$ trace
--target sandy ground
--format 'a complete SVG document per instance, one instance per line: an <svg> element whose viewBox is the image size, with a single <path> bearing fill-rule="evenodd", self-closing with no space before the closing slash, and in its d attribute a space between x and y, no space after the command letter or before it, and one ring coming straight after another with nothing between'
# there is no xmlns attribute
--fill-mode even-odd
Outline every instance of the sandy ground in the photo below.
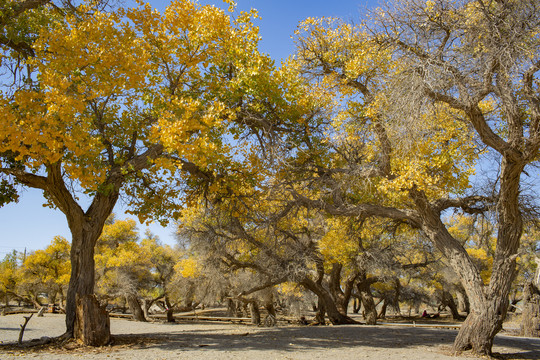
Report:
<svg viewBox="0 0 540 360"><path fill-rule="evenodd" d="M240 325L205 323L182 323L178 324L142 323L119 319L111 319L111 333L116 336L115 345L99 348L79 347L72 344L65 349L52 348L39 350L11 350L0 347L0 359L30 358L35 359L119 359L124 360L147 359L333 359L346 360L351 359L421 359L470 359L475 357L466 356L452 357L448 350L456 334L455 330L385 326L352 325L315 327L295 326L268 328ZM540 359L540 339L521 338L500 335L495 340L494 351L501 354L503 359ZM28 324L24 335L25 340L45 336L51 337L61 335L64 329L64 315L47 314L43 317L33 317ZM23 319L22 315L0 316L0 344L12 343L17 340Z"/></svg>

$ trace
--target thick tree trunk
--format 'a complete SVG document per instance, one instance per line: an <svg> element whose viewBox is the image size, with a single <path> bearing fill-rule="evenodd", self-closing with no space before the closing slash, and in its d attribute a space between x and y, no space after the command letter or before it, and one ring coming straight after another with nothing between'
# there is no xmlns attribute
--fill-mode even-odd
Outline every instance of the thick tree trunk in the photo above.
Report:
<svg viewBox="0 0 540 360"><path fill-rule="evenodd" d="M501 165L500 188L497 206L498 216L498 222L497 243L489 285L485 285L478 270L462 245L450 235L440 218L440 213L433 208L423 192L418 191L414 188L410 190L410 194L414 201L422 219L421 228L441 252L445 255L453 269L459 277L469 299L471 312L463 324L454 343L454 352L472 349L473 354L490 356L494 336L502 329L502 325L508 309L508 297L516 272L516 259L523 227L522 216L519 207L519 194L520 176L524 167L524 162L511 160L515 153L509 152L503 154Z"/></svg>
<svg viewBox="0 0 540 360"><path fill-rule="evenodd" d="M456 296L458 304L458 311L466 313L468 315L470 311L470 307L468 298L464 290L459 286L456 292Z"/></svg>
<svg viewBox="0 0 540 360"><path fill-rule="evenodd" d="M317 325L326 325L326 319L325 321L326 315L326 309L323 301L321 297L318 297L318 304L316 308L316 314L314 320L314 324Z"/></svg>
<svg viewBox="0 0 540 360"><path fill-rule="evenodd" d="M462 318L459 314L457 306L451 293L446 290L442 290L442 305L449 308L451 312L453 320L459 320Z"/></svg>
<svg viewBox="0 0 540 360"><path fill-rule="evenodd" d="M524 302L523 306L521 328L521 335L528 337L540 337L540 292L536 286L530 282L526 284L523 293L523 298Z"/></svg>
<svg viewBox="0 0 540 360"><path fill-rule="evenodd" d="M508 303L507 299L493 298L489 300L484 299L478 309L472 307L469 315L464 322L454 342L454 351L462 351L471 349L476 354L491 354L494 336L502 329L502 324L507 311Z"/></svg>
<svg viewBox="0 0 540 360"><path fill-rule="evenodd" d="M401 311L400 307L399 300L401 296L402 288L401 282L400 282L399 278L394 278L394 295L391 302L391 306L397 314L401 315Z"/></svg>
<svg viewBox="0 0 540 360"><path fill-rule="evenodd" d="M300 284L317 295L322 301L325 307L328 318L331 323L335 325L340 324L353 324L358 323L346 315L339 312L334 300L328 290L324 288L321 284L317 283L310 279L311 278L306 277Z"/></svg>
<svg viewBox="0 0 540 360"><path fill-rule="evenodd" d="M76 298L86 299L88 295L94 295L95 273L94 250L97 240L101 234L106 220L111 213L118 198L118 193L112 191L108 195L98 193L86 213L77 205L71 204L69 199L63 199L64 202L59 202L65 206L62 210L66 215L72 236L72 241L70 254L71 266L71 275L66 300L66 332L63 336L79 338L80 334L94 333L93 338L105 339L110 337L109 326L98 326L94 328L80 329L75 333L75 324L77 320L80 326L96 326L95 322L89 321L86 317L99 313L99 308L94 308L99 303L87 301L81 311L76 311L77 307ZM101 334L97 332L108 332ZM89 342L84 344L91 345ZM106 312L104 316L108 316Z"/></svg>
<svg viewBox="0 0 540 360"><path fill-rule="evenodd" d="M378 316L374 300L370 291L364 290L361 292L362 304L364 307L363 315L367 325L377 325L377 316Z"/></svg>
<svg viewBox="0 0 540 360"><path fill-rule="evenodd" d="M76 319L83 325L92 325L92 322L81 319L77 319L77 316L83 314L80 312L76 312L76 298L86 298L86 296L93 294L95 278L94 253L94 246L99 234L83 231L82 225L78 235L72 231L73 239L71 249L71 274L66 303L66 333L70 336L78 336L74 332ZM89 302L82 310L88 310L90 313L97 312L97 309L92 309L93 303ZM85 333L87 330L78 333ZM105 330L105 328L100 329Z"/></svg>
<svg viewBox="0 0 540 360"><path fill-rule="evenodd" d="M250 302L249 303L249 308L251 316L251 320L252 324L257 325L259 325L261 322L261 317L259 308L258 303L254 300Z"/></svg>
<svg viewBox="0 0 540 360"><path fill-rule="evenodd" d="M354 273L348 276L343 285L344 289L342 290L341 278L342 266L341 264L335 263L332 267L330 274L329 285L330 292L335 301L338 311L343 314L347 316L348 307L350 300L355 281L358 276L358 273Z"/></svg>
<svg viewBox="0 0 540 360"><path fill-rule="evenodd" d="M540 258L534 257L537 264L537 268L533 279L526 284L523 291L523 305L521 329L522 336L535 337L540 337L540 293L539 289L540 285Z"/></svg>
<svg viewBox="0 0 540 360"><path fill-rule="evenodd" d="M80 339L85 345L92 346L103 346L109 344L110 340L110 323L107 311L99 305L95 295L86 295L81 297L77 297L76 312L76 320L74 328L74 334L75 338Z"/></svg>
<svg viewBox="0 0 540 360"><path fill-rule="evenodd" d="M534 277L525 286L523 292L523 305L521 329L521 333L523 336L534 337L540 337L540 293L539 289L540 285L540 258L535 257L535 261L537 264L537 268Z"/></svg>
<svg viewBox="0 0 540 360"><path fill-rule="evenodd" d="M276 310L274 306L273 300L273 296L271 294L271 296L267 301L264 306L267 311L267 317L266 317L264 322L265 326L271 327L276 325L277 323L277 315Z"/></svg>
<svg viewBox="0 0 540 360"><path fill-rule="evenodd" d="M167 320L168 323L173 323L175 322L174 313L174 307L171 303L168 297L164 297L166 298L164 299L167 310L166 312Z"/></svg>
<svg viewBox="0 0 540 360"><path fill-rule="evenodd" d="M125 295L126 301L127 303L131 313L132 313L133 320L144 322L146 322L146 319L144 315L144 311L143 311L138 299L137 295L132 293L128 293Z"/></svg>
<svg viewBox="0 0 540 360"><path fill-rule="evenodd" d="M357 284L357 290L360 295L364 309L363 314L367 325L376 325L378 316L375 303L371 292L370 287L372 282L366 278L366 274L362 274L358 283Z"/></svg>

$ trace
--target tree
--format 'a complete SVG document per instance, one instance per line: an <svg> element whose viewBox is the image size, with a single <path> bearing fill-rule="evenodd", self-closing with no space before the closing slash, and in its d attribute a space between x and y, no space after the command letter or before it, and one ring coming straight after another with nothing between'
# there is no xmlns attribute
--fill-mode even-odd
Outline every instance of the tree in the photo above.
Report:
<svg viewBox="0 0 540 360"><path fill-rule="evenodd" d="M0 264L0 290L3 296L5 303L6 309L9 305L9 301L11 296L16 293L16 289L19 281L19 277L17 272L19 267L18 263L17 254L14 250L11 254L7 254L4 258Z"/></svg>
<svg viewBox="0 0 540 360"><path fill-rule="evenodd" d="M43 250L38 250L28 255L22 265L21 278L21 285L32 284L35 286L35 293L40 292L47 292L49 302L55 303L58 295L59 297L60 307L64 309L64 301L70 274L70 245L68 241L62 237L56 236L48 246Z"/></svg>
<svg viewBox="0 0 540 360"><path fill-rule="evenodd" d="M523 217L520 202L521 177L526 166L538 161L540 142L540 115L537 74L540 67L538 49L538 2L504 1L491 2L477 1L456 2L411 0L393 4L373 14L372 27L356 26L324 20L307 20L298 34L298 67L310 81L320 83L342 99L337 105L346 103L330 133L335 134L330 150L336 160L325 166L309 164L317 171L323 193L315 199L297 193L298 203L324 210L332 214L364 218L375 216L400 221L422 230L445 257L460 279L469 299L471 310L453 345L456 351L470 349L477 354L490 354L493 338L500 329L508 308L508 296L515 273L515 265L522 232ZM441 217L450 208L466 213L482 213L495 208L497 213L497 238L490 278L486 285L474 261L460 242L449 233ZM496 155L500 170L490 182L496 185L491 193L485 193L481 186L468 182L478 157ZM482 152L475 147L474 141L490 151Z"/></svg>
<svg viewBox="0 0 540 360"><path fill-rule="evenodd" d="M96 283L97 293L100 297L108 300L112 299L121 298L125 300L134 319L138 321L147 321L140 301L140 291L150 286L152 265L148 253L141 248L135 221L131 219L125 220L115 220L111 214L96 245L96 271L97 279Z"/></svg>
<svg viewBox="0 0 540 360"><path fill-rule="evenodd" d="M222 10L185 0L172 3L162 15L148 5L108 12L94 11L83 5L78 12L53 21L41 31L32 47L35 57L22 59L15 69L29 75L10 85L1 96L0 151L2 155L0 171L4 180L43 190L47 203L65 213L72 236L71 251L71 274L66 307L66 336L89 334L99 320L81 317L94 312L98 302L90 300L94 287L94 248L106 221L121 194L125 193L136 211L144 218L151 212L158 217L173 212L188 192L166 185L179 168L204 179L213 171L204 169L227 158L215 150L230 151L223 139L233 127L234 109L249 109L250 99L241 99L247 88L257 92L258 81L270 82L271 61L257 52L257 30L251 24L252 13L245 13L234 21ZM103 328L103 334L95 339L96 346L108 341L108 330ZM89 311L75 313L78 300L86 301ZM238 120L238 135L245 129L257 128L257 124L250 125Z"/></svg>

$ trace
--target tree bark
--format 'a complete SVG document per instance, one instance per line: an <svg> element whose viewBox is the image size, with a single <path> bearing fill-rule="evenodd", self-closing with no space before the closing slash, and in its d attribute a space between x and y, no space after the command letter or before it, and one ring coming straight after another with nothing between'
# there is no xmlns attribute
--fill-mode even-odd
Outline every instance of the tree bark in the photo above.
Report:
<svg viewBox="0 0 540 360"><path fill-rule="evenodd" d="M131 313L132 313L133 320L144 322L146 322L146 318L145 317L144 312L139 302L137 295L132 293L128 293L125 295L126 301L127 303Z"/></svg>
<svg viewBox="0 0 540 360"><path fill-rule="evenodd" d="M320 284L315 282L306 276L300 283L303 286L317 295L324 305L328 318L331 323L335 325L342 324L353 324L358 323L346 315L339 312L335 302L331 295L329 291Z"/></svg>
<svg viewBox="0 0 540 360"><path fill-rule="evenodd" d="M375 303L371 292L370 287L372 283L371 279L367 279L365 273L362 273L359 277L359 281L357 284L357 290L360 295L364 309L363 314L367 325L376 325L378 316Z"/></svg>
<svg viewBox="0 0 540 360"><path fill-rule="evenodd" d="M325 321L326 315L326 308L323 301L321 297L318 297L318 304L316 308L316 314L314 320L314 324L317 325L326 325L326 319Z"/></svg>
<svg viewBox="0 0 540 360"><path fill-rule="evenodd" d="M523 305L521 329L521 335L528 337L540 337L540 292L536 286L532 282L526 283L523 293L524 305Z"/></svg>
<svg viewBox="0 0 540 360"><path fill-rule="evenodd" d="M458 311L466 313L468 315L470 311L470 307L468 298L465 292L460 285L457 289L456 294L458 305Z"/></svg>
<svg viewBox="0 0 540 360"><path fill-rule="evenodd" d="M107 311L99 305L95 295L86 295L81 297L77 297L76 310L76 320L74 328L74 335L76 339L80 339L86 346L103 346L110 343L110 323Z"/></svg>
<svg viewBox="0 0 540 360"><path fill-rule="evenodd" d="M451 293L446 290L443 289L442 294L442 305L449 308L451 312L453 320L459 320L462 318L459 313L458 310L457 306Z"/></svg>
<svg viewBox="0 0 540 360"><path fill-rule="evenodd" d="M96 242L101 234L106 220L112 212L118 198L118 192L112 190L108 193L98 193L85 214L71 197L57 201L67 218L72 237L70 256L71 264L71 273L66 300L66 332L64 336L71 337L94 331L109 331L109 327L99 327L94 330L90 329L75 332L75 322L78 321L85 326L93 326L95 323L76 318L84 314L75 310L77 307L76 298L83 299L94 293L95 275L94 251ZM94 303L88 301L81 311L87 310L91 313L97 313L98 309L92 309ZM58 191L55 197L70 196L69 191ZM110 333L95 336L101 338L110 337Z"/></svg>
<svg viewBox="0 0 540 360"><path fill-rule="evenodd" d="M474 354L490 356L494 336L502 329L502 325L508 309L508 297L512 282L515 276L515 261L522 230L522 222L518 204L519 176L524 167L515 166L505 169L503 158L502 178L517 176L517 183L503 185L502 179L499 203L499 228L497 245L492 273L489 284L485 286L478 270L462 245L450 235L447 229L440 219L440 214L432 208L423 192L418 191L413 187L410 192L422 219L421 228L448 260L454 270L458 275L470 301L471 312L463 324L454 343L454 351L458 352L471 349ZM502 203L503 198L508 203Z"/></svg>
<svg viewBox="0 0 540 360"><path fill-rule="evenodd" d="M259 308L258 303L254 300L250 302L249 303L249 307L251 316L251 320L252 324L257 325L259 325L261 322L261 317Z"/></svg>
<svg viewBox="0 0 540 360"><path fill-rule="evenodd" d="M389 300L385 299L383 300L383 304L379 313L378 314L378 318L381 319L386 319L386 314L388 305L388 301Z"/></svg>

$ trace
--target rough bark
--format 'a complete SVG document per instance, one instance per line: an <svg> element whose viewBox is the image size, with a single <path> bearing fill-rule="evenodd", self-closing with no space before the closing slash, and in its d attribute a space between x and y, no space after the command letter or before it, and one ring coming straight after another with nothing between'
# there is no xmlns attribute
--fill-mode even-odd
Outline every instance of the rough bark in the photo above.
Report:
<svg viewBox="0 0 540 360"><path fill-rule="evenodd" d="M363 315L367 325L377 325L377 316L378 316L375 304L373 297L369 288L359 286L358 290L361 296L362 304L364 308Z"/></svg>
<svg viewBox="0 0 540 360"><path fill-rule="evenodd" d="M508 210L501 209L500 213L507 214L499 217L504 224L499 226L502 231L498 233L498 241L492 274L489 285L485 286L479 271L461 244L449 234L440 218L440 214L431 207L423 193L416 191L413 187L411 194L422 218L422 229L446 257L454 270L458 275L470 301L471 312L463 324L454 343L454 351L458 352L471 349L473 353L481 355L490 355L494 336L502 329L502 325L508 309L508 296L515 273L515 256L519 242L522 227L521 220L511 216L515 223L508 225ZM519 212L516 192L514 201L515 209ZM500 208L508 208L510 204L506 204Z"/></svg>
<svg viewBox="0 0 540 360"><path fill-rule="evenodd" d="M264 306L267 311L267 315L264 322L265 326L272 327L270 326L275 326L277 323L276 318L277 320L277 315L276 310L274 306L273 300L273 296L271 296L265 304Z"/></svg>
<svg viewBox="0 0 540 360"><path fill-rule="evenodd" d="M317 283L306 276L300 284L317 295L321 301L324 305L328 318L331 323L335 325L340 324L353 324L357 323L357 322L344 314L340 313L333 298L328 290L324 288L321 284Z"/></svg>
<svg viewBox="0 0 540 360"><path fill-rule="evenodd" d="M441 301L443 306L447 307L451 310L452 318L455 320L459 320L462 318L459 313L458 310L456 303L451 293L446 290L442 290L442 297Z"/></svg>
<svg viewBox="0 0 540 360"><path fill-rule="evenodd" d="M372 295L370 287L372 283L371 279L367 279L367 278L364 272L359 276L359 280L357 284L357 290L360 295L363 307L364 307L363 315L367 325L376 325L378 316L375 303Z"/></svg>
<svg viewBox="0 0 540 360"><path fill-rule="evenodd" d="M236 306L234 300L231 298L227 298L227 316L230 317L234 317L236 314Z"/></svg>
<svg viewBox="0 0 540 360"><path fill-rule="evenodd" d="M126 300L127 303L133 318L133 320L144 322L146 322L146 319L143 310L136 294L131 293L127 293L125 296Z"/></svg>
<svg viewBox="0 0 540 360"><path fill-rule="evenodd" d="M537 264L537 268L534 277L525 286L523 292L523 305L521 329L522 336L535 337L540 337L540 293L539 289L540 283L540 258L534 257Z"/></svg>
<svg viewBox="0 0 540 360"><path fill-rule="evenodd" d="M536 286L530 281L525 287L523 293L524 302L522 314L521 333L522 336L531 337L540 337L540 292Z"/></svg>
<svg viewBox="0 0 540 360"><path fill-rule="evenodd" d="M354 284L358 276L357 272L353 273L347 277L343 284L343 291L341 282L342 274L342 270L343 266L338 263L332 264L332 269L330 273L329 285L329 289L331 294L334 299L339 312L347 316L348 307L354 286Z"/></svg>
<svg viewBox="0 0 540 360"><path fill-rule="evenodd" d="M76 319L74 331L75 338L81 340L85 346L103 346L109 344L110 340L110 323L108 314L104 307L101 307L95 296L96 295L85 295L77 298L76 307Z"/></svg>
<svg viewBox="0 0 540 360"><path fill-rule="evenodd" d="M259 308L258 303L254 300L249 303L249 308L251 316L251 320L252 324L257 325L259 325L261 322L261 317Z"/></svg>
<svg viewBox="0 0 540 360"><path fill-rule="evenodd" d="M461 312L465 313L468 315L470 311L470 307L468 298L464 290L460 287L459 286L456 292L456 296L458 304L458 311Z"/></svg>
<svg viewBox="0 0 540 360"><path fill-rule="evenodd" d="M326 315L326 309L323 301L321 297L318 297L318 304L316 308L316 314L314 320L314 325L325 325L326 323L326 319L325 321Z"/></svg>

